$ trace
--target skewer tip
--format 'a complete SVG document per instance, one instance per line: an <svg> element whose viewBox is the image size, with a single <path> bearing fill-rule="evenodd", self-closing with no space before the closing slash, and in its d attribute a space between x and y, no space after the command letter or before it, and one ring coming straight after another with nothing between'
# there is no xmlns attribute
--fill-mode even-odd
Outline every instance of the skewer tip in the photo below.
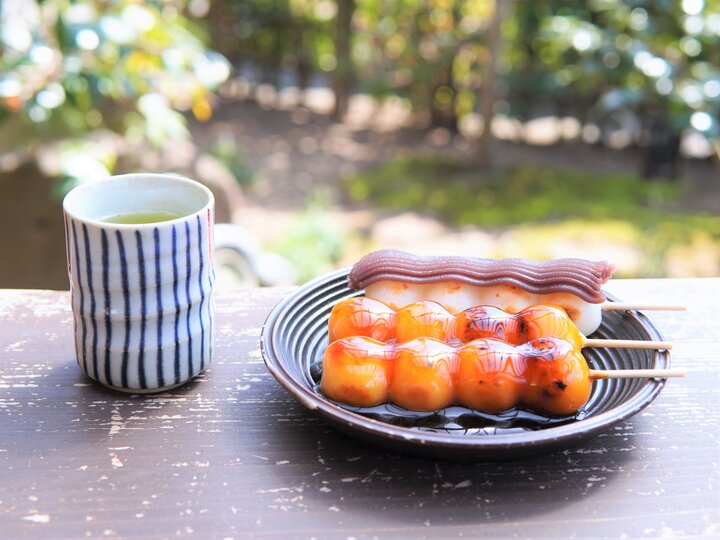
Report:
<svg viewBox="0 0 720 540"><path fill-rule="evenodd" d="M685 372L675 369L614 369L612 370L590 370L589 374L590 380L601 379L620 379L643 378L681 378L685 377Z"/></svg>
<svg viewBox="0 0 720 540"><path fill-rule="evenodd" d="M679 305L644 304L624 302L618 302L606 301L600 305L603 311L620 311L627 310L650 311L686 311L688 310L687 306Z"/></svg>
<svg viewBox="0 0 720 540"><path fill-rule="evenodd" d="M583 343L583 347L596 347L619 348L643 349L672 350L672 343L665 341L643 340L613 339L608 339L598 338L594 339L586 338Z"/></svg>

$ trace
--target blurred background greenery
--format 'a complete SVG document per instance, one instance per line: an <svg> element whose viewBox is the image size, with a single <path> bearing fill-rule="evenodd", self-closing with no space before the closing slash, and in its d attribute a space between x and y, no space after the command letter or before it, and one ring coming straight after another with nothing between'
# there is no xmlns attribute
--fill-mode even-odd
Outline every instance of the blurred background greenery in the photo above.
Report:
<svg viewBox="0 0 720 540"><path fill-rule="evenodd" d="M488 0L2 0L0 7L0 252L0 286L66 288L60 198L72 186L116 173L144 170L180 172L205 182L217 193L219 221L237 224L250 260L270 251L292 262L295 272L266 282L301 281L353 260L370 249L391 246L422 253L457 253L477 256L584 257L614 259L622 276L703 276L720 274L720 0L591 0L587 2Z"/></svg>

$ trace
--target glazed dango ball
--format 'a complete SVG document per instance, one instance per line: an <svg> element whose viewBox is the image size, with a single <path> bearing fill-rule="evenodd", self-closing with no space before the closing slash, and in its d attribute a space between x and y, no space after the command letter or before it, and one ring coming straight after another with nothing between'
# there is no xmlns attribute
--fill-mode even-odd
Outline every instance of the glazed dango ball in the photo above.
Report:
<svg viewBox="0 0 720 540"><path fill-rule="evenodd" d="M567 341L549 338L539 338L528 343L525 348L525 380L524 391L520 400L522 405L532 410L555 416L563 416L573 414L588 401L591 393L591 381L589 375L589 369L581 353Z"/></svg>
<svg viewBox="0 0 720 540"><path fill-rule="evenodd" d="M498 413L512 408L517 405L523 392L525 380L525 359L517 354L513 346L503 342L487 339L479 339L460 348L458 370L455 379L457 401L470 408L489 413Z"/></svg>
<svg viewBox="0 0 720 540"><path fill-rule="evenodd" d="M516 344L522 343L521 338L521 326L519 318L514 314L510 314L495 306L478 306L464 310L456 316L456 332L460 341L467 342L481 338L493 338Z"/></svg>
<svg viewBox="0 0 720 540"><path fill-rule="evenodd" d="M388 341L395 338L395 334L397 323L397 314L393 309L381 302L368 297L361 296L347 299L335 304L331 312L328 325L330 342L346 337L355 336L371 337L379 341Z"/></svg>
<svg viewBox="0 0 720 540"><path fill-rule="evenodd" d="M423 337L437 339L443 341L449 341L453 339L455 331L455 317L446 310L443 306L436 302L427 300L422 300L408 305L397 311L396 338L398 342L406 342Z"/></svg>
<svg viewBox="0 0 720 540"><path fill-rule="evenodd" d="M396 348L396 357L389 394L390 401L407 409L425 411L441 409L450 405L456 400L453 378L457 370L457 352L455 348L435 339L427 338L418 338Z"/></svg>
<svg viewBox="0 0 720 540"><path fill-rule="evenodd" d="M323 357L323 373L320 387L322 392L331 398L348 404L363 407L371 407L387 401L394 364L395 351L375 339L364 337L351 337L332 342L327 348Z"/></svg>
<svg viewBox="0 0 720 540"><path fill-rule="evenodd" d="M518 322L518 336L514 342L518 344L544 337L558 337L569 343L576 348L582 348L585 342L585 338L562 308L548 305L537 305L526 308L516 315Z"/></svg>

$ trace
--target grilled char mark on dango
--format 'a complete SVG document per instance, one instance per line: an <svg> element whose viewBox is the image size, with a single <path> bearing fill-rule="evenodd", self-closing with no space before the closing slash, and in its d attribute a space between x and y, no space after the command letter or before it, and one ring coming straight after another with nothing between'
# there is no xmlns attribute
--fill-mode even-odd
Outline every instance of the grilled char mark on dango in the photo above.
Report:
<svg viewBox="0 0 720 540"><path fill-rule="evenodd" d="M531 293L544 294L564 292L573 294L589 303L602 303L605 299L600 287L608 281L614 271L614 265L606 261L592 261L576 258L570 258L542 261L513 258L509 259L486 259L454 256L434 257L419 256L397 250L379 250L366 255L354 265L348 277L348 284L351 289L360 290L377 281L397 281L416 284L436 283L443 281L456 281L474 286L491 287L501 285L514 286Z"/></svg>

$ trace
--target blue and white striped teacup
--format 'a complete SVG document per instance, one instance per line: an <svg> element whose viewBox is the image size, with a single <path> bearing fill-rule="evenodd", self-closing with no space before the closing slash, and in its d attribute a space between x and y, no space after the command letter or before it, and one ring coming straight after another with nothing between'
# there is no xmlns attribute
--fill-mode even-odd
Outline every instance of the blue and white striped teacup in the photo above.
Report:
<svg viewBox="0 0 720 540"><path fill-rule="evenodd" d="M106 386L126 392L152 392L165 390L183 384L204 370L210 363L213 351L214 308L212 294L214 275L212 256L213 245L214 201L211 191L198 182L177 176L162 174L128 174L81 185L70 192L63 201L66 231L66 245L72 304L77 362L87 375Z"/></svg>

